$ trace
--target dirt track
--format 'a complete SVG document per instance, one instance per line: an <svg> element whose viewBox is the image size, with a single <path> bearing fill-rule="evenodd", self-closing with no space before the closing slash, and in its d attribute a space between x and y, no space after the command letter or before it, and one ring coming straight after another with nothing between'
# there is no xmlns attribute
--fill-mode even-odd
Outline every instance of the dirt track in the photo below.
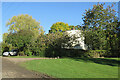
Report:
<svg viewBox="0 0 120 80"><path fill-rule="evenodd" d="M18 63L18 62L22 62L28 60L34 60L32 59L28 59L24 58L26 59L22 58L23 59L19 58L10 58L4 57L6 58L2 58L2 78L50 78L50 77L44 74L36 73L38 72L29 71L24 68L19 66ZM38 59L37 57L36 59Z"/></svg>

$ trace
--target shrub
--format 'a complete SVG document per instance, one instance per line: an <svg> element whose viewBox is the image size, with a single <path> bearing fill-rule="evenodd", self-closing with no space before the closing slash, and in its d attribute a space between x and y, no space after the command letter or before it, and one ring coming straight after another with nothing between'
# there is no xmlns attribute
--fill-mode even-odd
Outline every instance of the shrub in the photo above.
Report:
<svg viewBox="0 0 120 80"><path fill-rule="evenodd" d="M22 51L17 53L19 54L17 55L21 56L25 56L24 51Z"/></svg>
<svg viewBox="0 0 120 80"><path fill-rule="evenodd" d="M2 56L2 52L0 48L0 56Z"/></svg>
<svg viewBox="0 0 120 80"><path fill-rule="evenodd" d="M47 57L59 57L57 56L61 57L66 55L62 53L64 49L61 48L63 43L66 44L68 44L68 42L70 39L70 37L66 34L64 32L64 34L60 32L55 32L57 33L50 33L46 35L46 38L45 43L46 41L45 55ZM69 44L70 46L70 43Z"/></svg>
<svg viewBox="0 0 120 80"><path fill-rule="evenodd" d="M107 50L90 50L85 53L88 57L90 57L97 58L105 56L109 53L108 52Z"/></svg>
<svg viewBox="0 0 120 80"><path fill-rule="evenodd" d="M32 55L32 52L28 50L26 52L25 50L25 55L30 56Z"/></svg>
<svg viewBox="0 0 120 80"><path fill-rule="evenodd" d="M38 56L43 57L45 57L45 50L41 50L38 55Z"/></svg>

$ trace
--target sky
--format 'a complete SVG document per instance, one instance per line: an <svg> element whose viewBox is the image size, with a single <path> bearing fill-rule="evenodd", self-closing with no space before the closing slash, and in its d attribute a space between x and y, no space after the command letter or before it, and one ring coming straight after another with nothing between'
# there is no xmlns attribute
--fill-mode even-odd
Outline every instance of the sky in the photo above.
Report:
<svg viewBox="0 0 120 80"><path fill-rule="evenodd" d="M2 41L2 37L1 35L7 32L9 27L6 27L6 22L11 18L14 16L16 16L22 14L27 14L31 16L38 21L40 21L40 25L44 27L43 28L46 34L50 29L51 25L57 22L61 22L68 23L70 25L81 25L83 23L82 18L85 11L85 9L89 9L89 8L91 9L95 3L96 4L98 3L96 2L2 2L2 30L0 30L1 34L0 37L0 41ZM116 3L116 6L115 4L114 9L116 9L118 12L118 3ZM106 3L105 7L106 9L107 5L109 5L112 3L110 2L104 2Z"/></svg>

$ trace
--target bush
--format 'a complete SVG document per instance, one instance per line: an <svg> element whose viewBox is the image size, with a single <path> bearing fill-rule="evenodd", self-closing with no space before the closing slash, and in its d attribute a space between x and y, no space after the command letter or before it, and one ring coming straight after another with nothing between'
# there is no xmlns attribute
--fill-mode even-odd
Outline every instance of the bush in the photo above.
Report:
<svg viewBox="0 0 120 80"><path fill-rule="evenodd" d="M2 56L2 51L0 49L0 56Z"/></svg>
<svg viewBox="0 0 120 80"><path fill-rule="evenodd" d="M118 50L110 50L106 52L108 53L104 56L109 57L120 57L120 51Z"/></svg>
<svg viewBox="0 0 120 80"><path fill-rule="evenodd" d="M45 57L45 50L41 50L39 53L40 58L41 57Z"/></svg>
<svg viewBox="0 0 120 80"><path fill-rule="evenodd" d="M62 50L58 53L60 53L60 57L85 57L85 52L87 52L81 49L68 49L62 48L64 49L60 49Z"/></svg>
<svg viewBox="0 0 120 80"><path fill-rule="evenodd" d="M55 32L57 33L50 33L46 35L46 41L45 39L46 44L45 49L45 56L48 57L59 57L57 56L61 57L66 55L62 53L64 52L64 49L61 48L63 43L66 44L68 44L68 40L69 41L71 37L70 37L66 34L64 32L64 34L60 32ZM69 44L70 44L70 43L69 42Z"/></svg>
<svg viewBox="0 0 120 80"><path fill-rule="evenodd" d="M24 51L22 51L17 53L19 54L17 55L21 56L25 56Z"/></svg>
<svg viewBox="0 0 120 80"><path fill-rule="evenodd" d="M90 50L85 53L88 57L97 58L105 56L107 56L108 52L107 50Z"/></svg>
<svg viewBox="0 0 120 80"><path fill-rule="evenodd" d="M25 50L25 55L30 56L32 55L32 52L28 50L26 52Z"/></svg>

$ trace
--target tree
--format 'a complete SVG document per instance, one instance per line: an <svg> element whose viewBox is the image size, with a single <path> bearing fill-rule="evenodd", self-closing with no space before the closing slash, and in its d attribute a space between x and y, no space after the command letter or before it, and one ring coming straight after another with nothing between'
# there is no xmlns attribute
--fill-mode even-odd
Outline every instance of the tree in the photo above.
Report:
<svg viewBox="0 0 120 80"><path fill-rule="evenodd" d="M46 47L45 52L45 56L50 57L57 57L57 56L61 57L67 55L63 52L65 51L64 48L65 45L63 44L68 44L66 45L71 46L72 42L70 43L68 43L71 39L70 35L69 37L68 34L61 32L55 32L57 33L52 33L46 34L46 38L45 43Z"/></svg>
<svg viewBox="0 0 120 80"><path fill-rule="evenodd" d="M40 34L42 35L39 35L35 41L30 44L32 44L30 48L33 53L33 55L37 56L41 56L41 57L45 56L44 52L45 54L46 43L46 39L47 39L46 35Z"/></svg>
<svg viewBox="0 0 120 80"><path fill-rule="evenodd" d="M61 32L63 32L67 30L71 30L71 29L67 23L59 22L56 23L51 26L51 30L49 30L50 33Z"/></svg>
<svg viewBox="0 0 120 80"><path fill-rule="evenodd" d="M14 16L10 19L9 20L6 24L6 26L10 27L9 28L8 31L13 32L11 33L16 32L17 32L21 30L26 30L24 29L28 30L31 30L32 31L37 35L40 33L44 33L42 26L40 26L40 22L37 22L34 18L33 20L32 16L30 16L27 14L23 15L22 13L22 15Z"/></svg>
<svg viewBox="0 0 120 80"><path fill-rule="evenodd" d="M8 35L8 33L4 33L2 38L4 43L5 43L5 41Z"/></svg>
<svg viewBox="0 0 120 80"><path fill-rule="evenodd" d="M2 45L0 41L0 57L2 54Z"/></svg>
<svg viewBox="0 0 120 80"><path fill-rule="evenodd" d="M12 45L7 43L8 42L4 43L6 42L2 42L0 43L1 47L1 51L2 53L5 52L9 51L14 47Z"/></svg>
<svg viewBox="0 0 120 80"><path fill-rule="evenodd" d="M26 50L30 50L30 48L31 44L34 39L33 36L34 38L34 33L32 31L28 30L21 30L16 33L10 33L7 38L6 41L8 44L12 44L13 47L15 47L20 51L24 51L25 53Z"/></svg>
<svg viewBox="0 0 120 80"><path fill-rule="evenodd" d="M88 48L88 49L93 50L101 50L106 48L105 44L106 46L106 42L105 37L104 37L100 34L97 33L97 31L93 31L95 32L88 30L90 31L85 31L83 32L85 36L85 44L87 44ZM104 32L103 33L104 35Z"/></svg>
<svg viewBox="0 0 120 80"><path fill-rule="evenodd" d="M93 8L91 9L86 10L85 14L83 15L84 17L83 16L84 26L82 27L82 31L83 29L88 38L85 39L86 43L88 43L88 42L91 43L92 47L92 49L105 49L112 50L114 45L115 47L116 45L114 44L118 44L116 43L117 37L116 35L118 31L117 30L118 20L116 14L117 14L115 10L111 8L115 5L112 4L112 6L107 6L109 7L105 8L104 7L105 4L100 4L98 3L97 5L93 5ZM99 46L99 47L96 46L100 45ZM96 33L94 34L91 33ZM87 35L92 35L90 36ZM89 45L91 44L87 44ZM105 47L106 45L106 49ZM93 38L90 38L91 37Z"/></svg>

